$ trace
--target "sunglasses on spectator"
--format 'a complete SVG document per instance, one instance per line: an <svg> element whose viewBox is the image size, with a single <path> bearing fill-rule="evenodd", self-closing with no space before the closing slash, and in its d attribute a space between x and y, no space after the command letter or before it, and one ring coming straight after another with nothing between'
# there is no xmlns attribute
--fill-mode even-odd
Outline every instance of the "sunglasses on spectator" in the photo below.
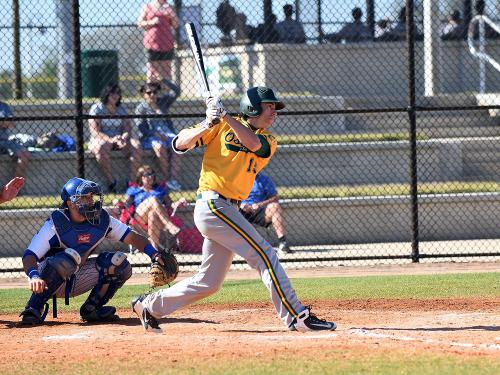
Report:
<svg viewBox="0 0 500 375"><path fill-rule="evenodd" d="M155 173L155 172L147 172L143 174L143 177L148 177L157 175Z"/></svg>
<svg viewBox="0 0 500 375"><path fill-rule="evenodd" d="M152 94L156 95L157 93L156 89L155 91L145 91L145 94L150 95L154 95Z"/></svg>

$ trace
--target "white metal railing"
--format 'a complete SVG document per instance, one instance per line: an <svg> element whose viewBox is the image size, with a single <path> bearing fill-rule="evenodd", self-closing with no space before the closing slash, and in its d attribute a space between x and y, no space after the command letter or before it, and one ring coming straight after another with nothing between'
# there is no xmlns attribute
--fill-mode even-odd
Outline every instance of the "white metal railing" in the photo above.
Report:
<svg viewBox="0 0 500 375"><path fill-rule="evenodd" d="M486 45L485 28L486 23L500 35L500 26L496 24L490 19L483 15L477 15L470 21L468 29L468 38L467 38L469 49L471 54L479 59L479 66L480 84L479 93L485 93L486 87L486 62L493 66L496 70L500 72L500 64L493 58L485 52ZM475 25L479 24L479 45L477 49L474 44Z"/></svg>

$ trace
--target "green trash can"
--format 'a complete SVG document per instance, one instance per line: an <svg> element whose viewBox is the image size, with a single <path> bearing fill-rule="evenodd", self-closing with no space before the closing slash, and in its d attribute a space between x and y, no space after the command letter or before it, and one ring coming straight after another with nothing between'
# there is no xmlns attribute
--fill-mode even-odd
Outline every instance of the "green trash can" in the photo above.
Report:
<svg viewBox="0 0 500 375"><path fill-rule="evenodd" d="M99 97L103 89L110 83L118 83L119 79L118 64L118 52L114 50L83 50L81 59L82 63L82 89L84 97Z"/></svg>

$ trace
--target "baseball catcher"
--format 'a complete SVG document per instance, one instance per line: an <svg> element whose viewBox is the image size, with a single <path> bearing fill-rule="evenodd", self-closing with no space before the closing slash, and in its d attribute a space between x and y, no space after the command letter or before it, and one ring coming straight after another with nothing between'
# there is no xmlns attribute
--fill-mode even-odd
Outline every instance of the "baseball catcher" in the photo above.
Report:
<svg viewBox="0 0 500 375"><path fill-rule="evenodd" d="M64 297L68 304L69 297L80 295L90 290L90 294L79 310L82 322L113 321L119 318L114 307L105 305L132 275L132 268L125 254L121 252L102 252L96 257L89 258L99 244L105 239L122 242L133 246L163 264L167 263L147 239L116 219L110 216L106 210L102 208L103 196L100 185L92 181L73 177L63 187L61 192L62 208L53 211L42 227L33 238L22 258L24 269L29 279L29 286L32 294L25 308L20 314L21 324L30 325L43 324L48 311L48 300L53 296L60 298Z"/></svg>

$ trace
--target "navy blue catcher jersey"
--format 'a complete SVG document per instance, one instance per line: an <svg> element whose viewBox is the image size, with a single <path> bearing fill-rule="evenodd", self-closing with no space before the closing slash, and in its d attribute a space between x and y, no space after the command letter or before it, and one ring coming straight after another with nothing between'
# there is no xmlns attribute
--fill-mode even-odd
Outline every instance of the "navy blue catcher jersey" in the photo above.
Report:
<svg viewBox="0 0 500 375"><path fill-rule="evenodd" d="M54 210L42 227L33 238L27 250L33 252L39 260L52 255L67 248L73 248L79 253L83 261L94 251L98 244L106 238L112 241L122 241L128 234L131 230L127 225L112 217L103 209L101 212L101 219L99 225L93 225L86 221L82 223L75 223L70 220L67 212L62 210Z"/></svg>

